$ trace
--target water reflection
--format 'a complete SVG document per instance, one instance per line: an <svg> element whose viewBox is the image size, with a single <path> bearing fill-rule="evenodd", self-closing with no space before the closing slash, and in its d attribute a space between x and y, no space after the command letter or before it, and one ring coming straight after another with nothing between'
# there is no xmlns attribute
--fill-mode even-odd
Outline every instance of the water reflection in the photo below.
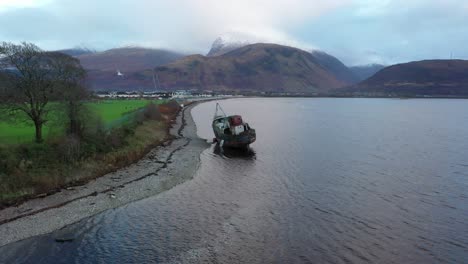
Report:
<svg viewBox="0 0 468 264"><path fill-rule="evenodd" d="M224 157L232 159L236 159L255 160L256 158L256 154L255 150L250 147L244 148L225 148L221 147L219 143L216 143L213 149L213 153L222 157Z"/></svg>

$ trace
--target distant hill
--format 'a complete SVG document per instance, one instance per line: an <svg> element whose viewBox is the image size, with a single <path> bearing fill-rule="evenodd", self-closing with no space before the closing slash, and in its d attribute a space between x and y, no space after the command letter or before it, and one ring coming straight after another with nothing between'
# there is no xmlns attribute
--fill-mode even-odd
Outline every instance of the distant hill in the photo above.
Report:
<svg viewBox="0 0 468 264"><path fill-rule="evenodd" d="M355 78L348 68L335 58L324 53L318 53L314 54L295 48L273 44L252 44L231 51L223 55L213 56L191 55L165 65L159 66L154 69L155 77L158 89L172 90L183 89L188 89L222 91L268 92L285 92L320 93L355 83ZM90 72L94 77L96 87L103 90L110 89L124 90L133 89L154 89L152 69L119 76Z"/></svg>
<svg viewBox="0 0 468 264"><path fill-rule="evenodd" d="M337 76L341 80L345 81L345 82L354 84L360 81L358 77L346 66L339 60L335 57L327 53L322 51L315 50L311 52L312 56L317 60L320 65Z"/></svg>
<svg viewBox="0 0 468 264"><path fill-rule="evenodd" d="M155 71L163 89L230 90L264 92L287 92L320 93L336 88L352 84L354 80L353 74L338 60L330 62L331 56L321 53L314 54L295 48L273 44L253 44L236 49L225 54L213 57L207 57L200 55L192 55L163 66L156 67Z"/></svg>
<svg viewBox="0 0 468 264"><path fill-rule="evenodd" d="M238 36L235 34L224 34L216 39L213 43L210 50L206 56L219 56L243 47L249 45L259 43L251 39L249 41L248 36ZM309 51L321 65L332 71L339 76L339 78L352 83L356 83L361 80L346 66L340 61L335 57L322 51L318 50Z"/></svg>
<svg viewBox="0 0 468 264"><path fill-rule="evenodd" d="M82 55L95 53L96 51L90 49L84 48L72 48L74 49L69 49L57 50L57 52L60 52L74 57Z"/></svg>
<svg viewBox="0 0 468 264"><path fill-rule="evenodd" d="M348 68L354 73L354 74L358 79L360 81L366 80L376 73L382 69L386 67L386 66L379 64L370 64L368 65L352 66Z"/></svg>
<svg viewBox="0 0 468 264"><path fill-rule="evenodd" d="M425 60L414 62L394 65L383 69L368 79L354 86L341 90L346 93L375 95L419 96L468 96L468 60Z"/></svg>
<svg viewBox="0 0 468 264"><path fill-rule="evenodd" d="M85 69L117 72L117 69L123 72L134 72L152 68L156 66L165 64L176 60L184 56L182 54L166 50L134 47L127 47L123 48L119 48L107 50L102 52L90 53L77 56Z"/></svg>
<svg viewBox="0 0 468 264"><path fill-rule="evenodd" d="M134 90L153 86L149 86L148 79L141 82L140 73L145 70L151 69L157 66L172 62L184 56L179 53L165 50L134 47L126 47L113 49L101 52L87 53L76 56L80 61L83 66L88 72L88 80L93 90L112 90L116 89L125 90ZM116 74L118 70L122 75Z"/></svg>

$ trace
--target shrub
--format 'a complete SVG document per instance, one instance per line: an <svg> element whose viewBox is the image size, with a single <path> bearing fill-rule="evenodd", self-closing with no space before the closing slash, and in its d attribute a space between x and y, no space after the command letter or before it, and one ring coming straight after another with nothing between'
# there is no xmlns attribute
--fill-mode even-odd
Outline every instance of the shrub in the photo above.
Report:
<svg viewBox="0 0 468 264"><path fill-rule="evenodd" d="M81 147L81 142L79 136L75 135L70 135L66 136L58 143L57 144L57 150L61 161L69 163L74 163L80 160L81 156L82 156Z"/></svg>
<svg viewBox="0 0 468 264"><path fill-rule="evenodd" d="M153 103L151 103L144 109L143 113L146 120L150 120L159 121L162 119L162 116L158 106Z"/></svg>
<svg viewBox="0 0 468 264"><path fill-rule="evenodd" d="M181 107L178 102L174 100L171 100L165 104L159 105L159 110L162 115L166 117L166 119L170 120L174 119Z"/></svg>
<svg viewBox="0 0 468 264"><path fill-rule="evenodd" d="M18 155L17 154L15 150L17 149L15 149L4 147L0 147L0 174L10 174L19 163Z"/></svg>

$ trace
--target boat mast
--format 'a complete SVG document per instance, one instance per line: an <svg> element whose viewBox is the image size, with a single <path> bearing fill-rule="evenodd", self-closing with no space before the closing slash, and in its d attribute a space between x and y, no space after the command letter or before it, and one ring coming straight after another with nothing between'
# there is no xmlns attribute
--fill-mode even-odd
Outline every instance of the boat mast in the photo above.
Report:
<svg viewBox="0 0 468 264"><path fill-rule="evenodd" d="M154 68L153 70L153 74L152 78L153 76L153 81L154 89L157 90L156 85L156 83L154 73Z"/></svg>
<svg viewBox="0 0 468 264"><path fill-rule="evenodd" d="M158 85L159 89L161 89L161 85L160 82L159 77L156 73L156 78Z"/></svg>
<svg viewBox="0 0 468 264"><path fill-rule="evenodd" d="M226 117L226 115L224 111L220 105L218 104L220 103L216 103L216 109L215 113L214 118L215 119L222 117ZM217 113L220 111L222 114Z"/></svg>

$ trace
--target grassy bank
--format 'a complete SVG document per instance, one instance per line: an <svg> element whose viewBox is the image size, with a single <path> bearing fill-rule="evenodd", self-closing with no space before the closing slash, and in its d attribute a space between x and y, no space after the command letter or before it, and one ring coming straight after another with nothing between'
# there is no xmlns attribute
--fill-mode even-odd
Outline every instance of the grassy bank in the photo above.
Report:
<svg viewBox="0 0 468 264"><path fill-rule="evenodd" d="M128 121L128 116L133 112L144 107L150 103L159 104L163 104L167 102L167 100L149 100L131 99L127 100L123 99L119 99L115 100L97 100L86 103L87 107L95 116L99 118L106 127L110 128L118 126ZM13 123L0 120L0 145L28 143L33 141L34 133L34 127L31 121L23 122L17 122ZM57 110L48 117L50 121L45 124L43 129L45 138L51 138L58 137L64 134L63 127L60 125L61 119ZM56 107L57 106L51 103L51 108Z"/></svg>
<svg viewBox="0 0 468 264"><path fill-rule="evenodd" d="M45 193L52 193L66 186L78 185L132 163L144 156L151 149L169 139L169 128L179 109L177 102L168 102L158 106L151 104L144 108L137 103L122 107L122 103L105 103L98 104L97 108L106 109L114 109L107 112L101 110L107 121L111 122L125 115L115 113L133 113L126 118L126 122L119 126L110 129L97 127L94 131L88 132L85 138L79 139L63 135L51 138L40 144L34 143L27 143L11 145L0 145L0 206L6 206ZM136 114L135 109L140 109Z"/></svg>

